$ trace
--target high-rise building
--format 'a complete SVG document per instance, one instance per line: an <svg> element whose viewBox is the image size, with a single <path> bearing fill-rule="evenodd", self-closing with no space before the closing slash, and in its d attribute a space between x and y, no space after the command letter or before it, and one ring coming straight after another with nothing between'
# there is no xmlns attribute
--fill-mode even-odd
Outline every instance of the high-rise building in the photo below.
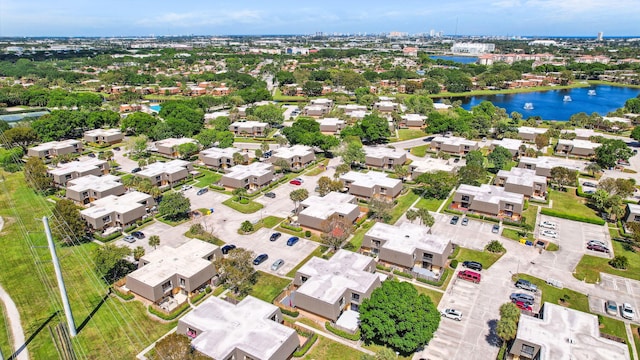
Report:
<svg viewBox="0 0 640 360"><path fill-rule="evenodd" d="M597 41L602 41L603 39L603 33L601 30L599 33L598 31L597 37Z"/></svg>

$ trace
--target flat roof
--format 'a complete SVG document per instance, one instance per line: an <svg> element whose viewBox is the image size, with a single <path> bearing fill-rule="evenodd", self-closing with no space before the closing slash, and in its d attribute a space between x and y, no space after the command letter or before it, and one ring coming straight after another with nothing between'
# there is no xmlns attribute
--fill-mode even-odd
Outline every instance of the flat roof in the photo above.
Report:
<svg viewBox="0 0 640 360"><path fill-rule="evenodd" d="M630 211L634 213L640 213L640 206L639 204L635 204L629 203L627 205Z"/></svg>
<svg viewBox="0 0 640 360"><path fill-rule="evenodd" d="M320 119L315 120L321 125L330 126L334 126L340 124L345 124L345 121L338 118L324 118Z"/></svg>
<svg viewBox="0 0 640 360"><path fill-rule="evenodd" d="M440 142L444 144L451 145L463 145L476 146L478 143L475 141L469 140L465 138L452 136L448 137L444 136L437 136L433 138L431 142Z"/></svg>
<svg viewBox="0 0 640 360"><path fill-rule="evenodd" d="M575 139L573 140L561 139L558 141L558 145L569 146L576 148L589 149L595 149L600 146L601 146L601 144L592 142L587 140Z"/></svg>
<svg viewBox="0 0 640 360"><path fill-rule="evenodd" d="M150 195L136 191L133 191L120 196L110 195L94 201L89 208L84 209L79 212L83 215L94 219L108 215L114 212L122 214L144 206L142 202L153 198Z"/></svg>
<svg viewBox="0 0 640 360"><path fill-rule="evenodd" d="M89 190L103 191L115 188L123 185L121 181L120 177L113 175L108 174L102 176L88 175L75 179L71 180L67 182L67 190L72 190L77 192L81 192Z"/></svg>
<svg viewBox="0 0 640 360"><path fill-rule="evenodd" d="M189 138L169 138L161 140L155 142L155 146L162 146L171 148L171 147L180 145L188 143L197 143L196 140Z"/></svg>
<svg viewBox="0 0 640 360"><path fill-rule="evenodd" d="M473 186L465 184L461 184L456 192L457 192L474 196L474 200L476 200L488 203L498 204L502 201L507 201L522 204L524 203L524 195L510 192L501 187L492 185L483 184L480 186Z"/></svg>
<svg viewBox="0 0 640 360"><path fill-rule="evenodd" d="M227 359L234 350L239 349L255 359L270 359L290 337L296 336L295 330L267 318L278 309L275 305L270 304L251 296L247 296L236 305L216 297L210 297L182 318L179 321L203 331L190 343L194 348L206 355L216 359Z"/></svg>
<svg viewBox="0 0 640 360"><path fill-rule="evenodd" d="M598 135L602 135L601 134L596 132L592 129L576 128L577 129L569 130L563 130L560 132L565 133L574 133L579 137L589 137Z"/></svg>
<svg viewBox="0 0 640 360"><path fill-rule="evenodd" d="M546 184L546 177L538 175L536 175L535 170L526 169L524 168L512 167L510 171L504 170L499 170L497 174L498 177L505 177L507 183L532 187L536 183L542 183Z"/></svg>
<svg viewBox="0 0 640 360"><path fill-rule="evenodd" d="M116 129L114 128L112 129L99 129L89 130L84 132L84 135L93 136L107 136L118 135L122 134L120 129Z"/></svg>
<svg viewBox="0 0 640 360"><path fill-rule="evenodd" d="M237 127L241 129L252 129L255 127L264 127L268 126L268 123L256 121L237 121L233 123L229 126Z"/></svg>
<svg viewBox="0 0 640 360"><path fill-rule="evenodd" d="M297 144L299 145L294 145L290 147L281 147L274 150L273 151L272 157L275 157L287 159L292 158L296 156L300 156L301 157L306 156L310 154L315 154L312 148L308 146Z"/></svg>
<svg viewBox="0 0 640 360"><path fill-rule="evenodd" d="M521 157L519 162L526 164L536 165L536 167L550 169L554 167L563 167L574 170L579 171L583 171L583 170L589 162L582 161L555 157L544 156L535 158L529 157Z"/></svg>
<svg viewBox="0 0 640 360"><path fill-rule="evenodd" d="M458 163L454 163L452 159L446 160L438 158L425 157L413 160L409 166L413 170L421 173L425 173L429 172L440 171L452 172L465 164L464 159L460 159Z"/></svg>
<svg viewBox="0 0 640 360"><path fill-rule="evenodd" d="M156 162L148 165L142 170L136 174L147 177L152 177L163 174L171 174L179 172L186 169L190 163L184 160L175 159L168 162Z"/></svg>
<svg viewBox="0 0 640 360"><path fill-rule="evenodd" d="M546 133L549 129L548 128L544 128L524 127L519 127L518 130L519 133L532 134L542 134Z"/></svg>
<svg viewBox="0 0 640 360"><path fill-rule="evenodd" d="M340 178L341 180L350 181L355 185L364 187L368 188L372 188L377 185L385 187L392 188L396 186L402 182L398 179L389 178L388 174L380 172L374 171L369 171L368 173L364 173L352 171L347 172L349 173L343 174Z"/></svg>
<svg viewBox="0 0 640 360"><path fill-rule="evenodd" d="M298 270L302 274L308 276L308 280L299 288L296 291L321 301L333 304L342 296L347 289L357 292L361 294L367 292L379 277L375 274L364 270L371 261L371 257L340 249L328 260L316 257L312 258Z"/></svg>
<svg viewBox="0 0 640 360"><path fill-rule="evenodd" d="M513 150L518 151L520 147L523 143L523 141L518 139L504 138L500 140L493 140L492 143L493 146L500 146L505 148L509 150Z"/></svg>
<svg viewBox="0 0 640 360"><path fill-rule="evenodd" d="M230 178L240 180L245 179L252 176L260 177L273 172L274 168L272 164L268 163L259 162L255 162L248 165L236 165L225 170L228 171L224 176Z"/></svg>
<svg viewBox="0 0 640 360"><path fill-rule="evenodd" d="M604 121L615 122L627 123L627 124L631 122L631 120L626 118L620 117L610 117L605 116L603 119Z"/></svg>
<svg viewBox="0 0 640 360"><path fill-rule="evenodd" d="M333 100L324 98L320 98L316 99L313 99L309 102L312 104L317 105L321 105L332 104L333 102Z"/></svg>
<svg viewBox="0 0 640 360"><path fill-rule="evenodd" d="M75 145L76 144L81 144L81 142L77 140L71 139L66 139L68 140L58 141L53 141L40 144L33 147L31 148L39 151L53 149L59 149Z"/></svg>
<svg viewBox="0 0 640 360"><path fill-rule="evenodd" d="M398 104L388 100L383 100L385 101L379 101L374 104L374 105L381 106L389 106L394 107L398 106Z"/></svg>
<svg viewBox="0 0 640 360"><path fill-rule="evenodd" d="M394 148L380 147L374 147L366 146L362 148L367 156L375 158L383 158L387 157L388 158L399 159L406 156L406 155L403 151L399 151Z"/></svg>
<svg viewBox="0 0 640 360"><path fill-rule="evenodd" d="M426 116L419 114L405 114L401 116L402 119L410 121L422 120L423 121L427 119L427 116Z"/></svg>
<svg viewBox="0 0 640 360"><path fill-rule="evenodd" d="M355 198L353 195L336 192L331 192L323 197L313 195L301 202L301 206L307 206L299 213L319 219L326 219L335 213L346 215L350 213L355 209L359 209L358 205L352 203Z"/></svg>
<svg viewBox="0 0 640 360"><path fill-rule="evenodd" d="M381 247L391 250L408 254L413 254L416 248L430 253L439 254L443 254L450 241L450 240L444 237L430 233L430 228L426 226L408 223L403 223L399 225L391 225L377 222L366 234L377 239L386 241Z"/></svg>
<svg viewBox="0 0 640 360"><path fill-rule="evenodd" d="M520 316L516 339L539 345L541 354L541 360L603 359L612 360L629 360L630 356L627 345L603 338L599 336L599 323L596 315L590 314L561 306L546 302L543 306L543 318L537 318L525 315Z"/></svg>
<svg viewBox="0 0 640 360"><path fill-rule="evenodd" d="M221 148L214 147L200 151L200 155L204 157L213 158L224 158L222 157L233 158L233 154L240 152L241 150L233 147L227 148Z"/></svg>
<svg viewBox="0 0 640 360"><path fill-rule="evenodd" d="M175 248L168 246L162 246L155 250L143 256L141 260L149 263L129 274L128 276L152 287L159 285L171 277L177 274L189 278L201 271L209 266L213 266L211 261L205 259L204 257L212 253L218 246L197 239L193 239Z"/></svg>
<svg viewBox="0 0 640 360"><path fill-rule="evenodd" d="M84 172L99 168L103 165L107 164L106 160L102 160L95 158L89 158L79 161L71 161L66 163L60 164L56 167L52 169L48 170L48 173L58 176L68 174L74 172Z"/></svg>

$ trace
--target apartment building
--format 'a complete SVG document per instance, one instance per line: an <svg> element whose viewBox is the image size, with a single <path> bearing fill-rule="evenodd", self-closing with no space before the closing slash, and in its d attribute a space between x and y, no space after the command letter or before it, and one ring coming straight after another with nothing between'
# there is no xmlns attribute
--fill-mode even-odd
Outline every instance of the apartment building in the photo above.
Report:
<svg viewBox="0 0 640 360"><path fill-rule="evenodd" d="M512 157L516 157L520 155L520 148L523 144L523 140L515 139L504 138L500 140L493 140L491 144L491 149L492 151L498 146L505 148L511 153Z"/></svg>
<svg viewBox="0 0 640 360"><path fill-rule="evenodd" d="M426 116L419 114L406 114L401 116L400 126L402 126L410 128L421 128L425 126L425 121L427 120L427 116Z"/></svg>
<svg viewBox="0 0 640 360"><path fill-rule="evenodd" d="M408 160L405 152L396 150L395 148L379 147L373 147L367 146L363 148L365 155L365 165L372 167L383 169L393 169L397 165L402 165Z"/></svg>
<svg viewBox="0 0 640 360"><path fill-rule="evenodd" d="M343 109L344 113L348 115L355 111L366 111L367 107L363 105L351 104L348 104L344 105L338 105L337 108L339 109Z"/></svg>
<svg viewBox="0 0 640 360"><path fill-rule="evenodd" d="M220 182L224 187L233 189L240 188L245 188L249 190L255 190L267 185L274 179L274 168L273 164L258 162L247 165L236 165L230 168L224 169L227 173L221 178Z"/></svg>
<svg viewBox="0 0 640 360"><path fill-rule="evenodd" d="M193 139L189 138L169 138L155 142L155 151L165 156L175 158L181 155L178 150L178 146L185 144L190 143L198 145L197 141Z"/></svg>
<svg viewBox="0 0 640 360"><path fill-rule="evenodd" d="M518 167L526 169L535 170L536 175L544 176L548 178L551 177L551 170L555 167L562 167L579 172L583 172L588 163L589 162L553 157L542 156L542 157L533 158L529 157L520 157Z"/></svg>
<svg viewBox="0 0 640 360"><path fill-rule="evenodd" d="M448 136L435 136L431 141L430 146L433 151L440 151L445 152L451 154L460 155L464 155L471 151L479 149L479 146L477 142L460 137Z"/></svg>
<svg viewBox="0 0 640 360"><path fill-rule="evenodd" d="M317 120L320 126L320 131L324 134L339 134L341 130L346 127L346 121L336 118L323 118Z"/></svg>
<svg viewBox="0 0 640 360"><path fill-rule="evenodd" d="M83 149L81 141L70 139L66 140L60 141L53 141L37 145L28 149L27 155L37 157L44 159L48 159L59 156L69 154L81 154Z"/></svg>
<svg viewBox="0 0 640 360"><path fill-rule="evenodd" d="M331 192L323 197L315 196L311 196L300 203L301 209L298 214L298 222L303 227L316 230L324 231L323 227L328 219L334 215L344 218L349 223L353 223L360 215L360 210L357 204L357 200L355 196L349 194L345 194L337 192Z"/></svg>
<svg viewBox="0 0 640 360"><path fill-rule="evenodd" d="M95 129L84 132L83 136L83 140L88 143L105 144L114 144L122 142L124 138L124 134L118 129Z"/></svg>
<svg viewBox="0 0 640 360"><path fill-rule="evenodd" d="M93 230L103 230L109 227L126 227L141 219L150 212L155 205L155 200L150 195L136 191L132 191L120 196L110 195L93 201L88 208L80 211L82 217Z"/></svg>
<svg viewBox="0 0 640 360"><path fill-rule="evenodd" d="M391 101L381 101L374 103L373 108L373 109L378 111L382 113L389 113L394 112L399 110L399 104Z"/></svg>
<svg viewBox="0 0 640 360"><path fill-rule="evenodd" d="M555 150L557 155L565 156L586 157L591 157L595 155L595 149L602 145L601 144L590 142L592 141L575 139L574 140L560 139L557 144Z"/></svg>
<svg viewBox="0 0 640 360"><path fill-rule="evenodd" d="M295 170L303 168L312 163L316 159L314 150L311 147L303 145L295 145L288 147L280 147L274 150L269 160L274 163L279 160L284 160L289 164L290 168Z"/></svg>
<svg viewBox="0 0 640 360"><path fill-rule="evenodd" d="M154 186L171 186L187 178L193 169L193 165L187 161L175 159L167 162L158 162L150 164L144 167L144 169L134 175L144 178L149 179Z"/></svg>
<svg viewBox="0 0 640 360"><path fill-rule="evenodd" d="M536 175L536 171L527 169L514 167L510 171L502 170L498 171L494 184L497 186L503 187L506 191L523 195L527 198L533 197L546 198L547 180L545 176Z"/></svg>
<svg viewBox="0 0 640 360"><path fill-rule="evenodd" d="M389 201L394 199L402 192L402 181L398 179L389 178L388 174L374 171L366 173L352 171L345 173L340 178L344 183L344 185L348 192L350 194L366 200L377 199L385 200Z"/></svg>
<svg viewBox="0 0 640 360"><path fill-rule="evenodd" d="M96 175L88 175L67 181L66 198L74 201L80 204L87 204L110 195L117 196L123 195L126 190L119 177L112 175L94 176Z"/></svg>
<svg viewBox="0 0 640 360"><path fill-rule="evenodd" d="M89 175L93 175L97 176L109 174L110 167L108 162L104 160L100 160L96 158L87 158L80 161L72 161L65 163L61 163L47 171L52 178L55 185L61 187L65 187L68 181Z"/></svg>
<svg viewBox="0 0 640 360"><path fill-rule="evenodd" d="M625 222L640 222L640 205L636 204L632 204L628 203L626 209L625 218Z"/></svg>
<svg viewBox="0 0 640 360"><path fill-rule="evenodd" d="M267 123L256 121L236 121L229 126L229 131L233 132L235 136L248 136L263 137L267 135L269 131L267 131L269 124Z"/></svg>
<svg viewBox="0 0 640 360"><path fill-rule="evenodd" d="M535 141L535 137L540 134L544 134L549 130L546 128L522 127L519 127L518 130L518 137L524 141L526 142L530 142L531 143Z"/></svg>
<svg viewBox="0 0 640 360"><path fill-rule="evenodd" d="M465 164L464 160L454 159L450 159L446 160L438 158L432 158L428 156L420 159L414 160L409 165L410 179L415 180L419 176L425 173L427 173L439 171L443 171L451 173L455 172L461 167Z"/></svg>
<svg viewBox="0 0 640 360"><path fill-rule="evenodd" d="M507 191L503 188L498 186L483 184L480 187L463 184L455 191L452 207L462 210L467 210L479 213L502 217L519 218L523 210L525 196Z"/></svg>
<svg viewBox="0 0 640 360"><path fill-rule="evenodd" d="M242 155L244 162L248 162L248 154L236 148L219 148L214 147L200 151L198 156L200 161L205 165L211 167L219 169L223 169L231 167L237 165L234 161L234 154L238 153Z"/></svg>

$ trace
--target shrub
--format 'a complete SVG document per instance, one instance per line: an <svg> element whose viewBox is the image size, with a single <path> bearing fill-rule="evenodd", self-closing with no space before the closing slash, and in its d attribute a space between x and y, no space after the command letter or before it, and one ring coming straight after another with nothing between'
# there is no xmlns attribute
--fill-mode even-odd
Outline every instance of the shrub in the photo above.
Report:
<svg viewBox="0 0 640 360"><path fill-rule="evenodd" d="M112 240L120 236L122 235L120 234L122 233L118 232L113 233L106 237L103 237L97 232L93 234L93 237L97 240L101 241L102 242L107 242Z"/></svg>
<svg viewBox="0 0 640 360"><path fill-rule="evenodd" d="M402 271L395 270L394 269L393 274L406 278L410 278L409 279L413 278L413 276L409 274Z"/></svg>
<svg viewBox="0 0 640 360"><path fill-rule="evenodd" d="M186 302L180 306L169 313L168 314L163 312L156 309L150 305L147 310L152 314L157 316L164 320L170 321L173 320L179 316L188 309L190 309L190 303Z"/></svg>
<svg viewBox="0 0 640 360"><path fill-rule="evenodd" d="M280 226L285 229L290 230L296 232L301 232L302 230L302 228L300 227L291 226L291 225L284 223L283 222Z"/></svg>
<svg viewBox="0 0 640 360"><path fill-rule="evenodd" d="M129 226L124 228L124 232L129 233L134 230L138 227L136 224L133 224Z"/></svg>
<svg viewBox="0 0 640 360"><path fill-rule="evenodd" d="M300 357L304 356L313 344L317 341L318 335L315 333L313 333L310 340L306 342L304 346L300 348L293 353L293 357Z"/></svg>
<svg viewBox="0 0 640 360"><path fill-rule="evenodd" d="M226 189L222 186L215 185L212 184L208 186L213 190L225 191Z"/></svg>
<svg viewBox="0 0 640 360"><path fill-rule="evenodd" d="M391 272L391 268L383 266L384 265L378 264L376 265L376 269L384 271Z"/></svg>
<svg viewBox="0 0 640 360"><path fill-rule="evenodd" d="M361 339L360 329L357 330L355 334L351 334L341 330L335 328L327 321L325 324L325 328L332 333L336 335L352 341L357 341Z"/></svg>
<svg viewBox="0 0 640 360"><path fill-rule="evenodd" d="M309 238L310 236L311 238L311 231L307 230L305 232L305 237Z"/></svg>
<svg viewBox="0 0 640 360"><path fill-rule="evenodd" d="M116 288L112 288L112 292L116 294L116 295L124 300L131 300L135 298L135 296L131 293L125 293Z"/></svg>
<svg viewBox="0 0 640 360"><path fill-rule="evenodd" d="M282 308L281 307L281 312L286 315L294 318L299 316L299 312L297 311L292 311Z"/></svg>
<svg viewBox="0 0 640 360"><path fill-rule="evenodd" d="M508 225L516 227L525 227L526 224L523 222L515 222L511 221L503 220L503 225Z"/></svg>
<svg viewBox="0 0 640 360"><path fill-rule="evenodd" d="M458 260L454 259L450 262L450 267L454 269L457 268L458 262Z"/></svg>
<svg viewBox="0 0 640 360"><path fill-rule="evenodd" d="M458 215L463 215L463 212L461 211L454 210L446 208L443 211L447 213Z"/></svg>
<svg viewBox="0 0 640 360"><path fill-rule="evenodd" d="M506 250L502 244L497 240L492 240L485 248L486 250L493 253L501 253L506 251Z"/></svg>
<svg viewBox="0 0 640 360"><path fill-rule="evenodd" d="M580 216L572 214L563 213L552 209L544 208L541 210L541 214L561 218L582 222L594 224L599 225L605 225L605 220L598 218L587 218Z"/></svg>
<svg viewBox="0 0 640 360"><path fill-rule="evenodd" d="M628 259L624 256L616 256L608 262L611 266L617 269L626 269L628 265Z"/></svg>

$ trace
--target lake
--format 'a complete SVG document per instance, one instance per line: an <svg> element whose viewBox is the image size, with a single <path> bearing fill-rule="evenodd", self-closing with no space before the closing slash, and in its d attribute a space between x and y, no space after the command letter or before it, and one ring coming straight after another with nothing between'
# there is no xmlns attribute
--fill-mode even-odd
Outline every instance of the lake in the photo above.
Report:
<svg viewBox="0 0 640 360"><path fill-rule="evenodd" d="M475 63L476 62L478 58L477 57L469 56L442 56L432 55L434 56L429 56L430 58L435 60L440 59L445 60L449 60L460 63L465 64Z"/></svg>
<svg viewBox="0 0 640 360"><path fill-rule="evenodd" d="M574 114L581 112L589 114L595 112L603 116L610 112L623 107L626 100L640 95L640 89L603 85L599 85L590 87L511 94L501 94L481 96L461 97L451 98L451 101L461 100L463 108L469 110L483 101L490 101L497 107L505 108L508 114L514 111L521 113L525 119L531 116L539 116L544 120L555 120L566 121ZM528 110L524 109L525 103L531 103L534 109ZM572 101L563 101L565 96L569 96ZM589 90L595 90L595 95L589 95Z"/></svg>

